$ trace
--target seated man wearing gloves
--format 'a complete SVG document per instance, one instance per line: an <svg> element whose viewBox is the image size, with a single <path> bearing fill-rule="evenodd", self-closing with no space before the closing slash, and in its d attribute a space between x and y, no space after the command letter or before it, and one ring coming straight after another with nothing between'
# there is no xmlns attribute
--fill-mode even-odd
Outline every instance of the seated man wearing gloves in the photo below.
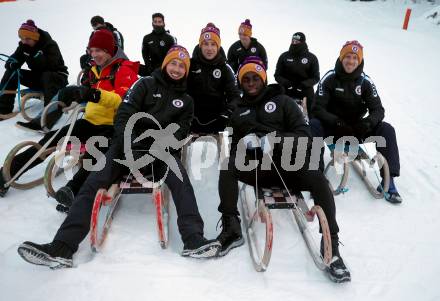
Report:
<svg viewBox="0 0 440 301"><path fill-rule="evenodd" d="M219 187L220 203L219 210L222 214L222 232L217 238L222 246L219 256L227 254L229 250L244 244L240 224L239 213L237 209L238 191L238 180L255 187L256 175L258 175L258 183L263 183L268 187L281 185L280 175L289 188L301 191L310 191L316 204L321 206L327 217L331 234L333 258L329 268L329 274L338 282L350 281L350 273L346 267L339 253L338 246L338 227L335 216L335 205L332 193L323 174L318 170L308 170L308 160L311 143L311 133L301 111L295 102L289 97L283 94L283 90L279 84L267 85L266 81L267 77L263 62L257 57L248 57L238 71L238 78L244 93L242 98L231 117L231 125L233 129L232 141L229 162L223 162L220 172L219 181ZM284 167L291 162L282 162L283 144L294 151L288 161L295 161L296 157L304 156L306 163L296 171ZM298 138L305 138L308 142L301 151L297 151ZM263 163L252 170L242 167L251 164L248 159ZM264 157L269 158L271 163L264 166ZM279 176L273 165L281 172ZM277 139L279 143L274 144L272 140ZM294 143L284 143L293 139Z"/></svg>
<svg viewBox="0 0 440 301"><path fill-rule="evenodd" d="M69 87L63 89L59 92L58 99L68 105L73 101L86 103L84 118L76 121L71 134L84 143L92 136L103 136L109 139L113 134L113 119L125 93L137 79L138 63L131 62L119 56L119 52L115 52L113 35L108 30L97 30L89 41L88 47L95 63L88 76L89 86ZM71 181L57 193L57 200L68 205L87 177L88 171L81 168ZM33 146L24 151L20 153L13 159L11 167L11 176L14 176L39 150ZM59 140L67 134L70 125L66 125L57 134L48 147L56 146ZM0 172L0 196L4 197L9 187L5 186L4 175ZM42 146L57 132L51 131L44 136L38 143ZM28 170L43 162L39 157L26 169Z"/></svg>

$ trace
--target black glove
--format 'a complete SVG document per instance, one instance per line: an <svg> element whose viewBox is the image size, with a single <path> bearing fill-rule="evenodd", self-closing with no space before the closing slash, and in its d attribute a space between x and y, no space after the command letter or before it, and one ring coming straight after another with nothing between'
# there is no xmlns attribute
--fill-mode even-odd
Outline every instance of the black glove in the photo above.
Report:
<svg viewBox="0 0 440 301"><path fill-rule="evenodd" d="M366 121L368 120L364 120L358 123L353 126L354 133L355 133L357 137L364 139L371 130L371 127L370 122Z"/></svg>
<svg viewBox="0 0 440 301"><path fill-rule="evenodd" d="M353 128L343 121L344 120L338 119L335 124L334 131L335 129L335 135L340 137L345 136L353 136L354 134Z"/></svg>
<svg viewBox="0 0 440 301"><path fill-rule="evenodd" d="M60 89L58 93L58 101L63 102L66 106L70 106L73 102L81 103L81 91L82 87L78 86L67 86L67 87Z"/></svg>
<svg viewBox="0 0 440 301"><path fill-rule="evenodd" d="M100 99L101 95L101 91L97 89L93 88L86 87L86 88L81 89L81 98L82 102L91 102L98 103Z"/></svg>
<svg viewBox="0 0 440 301"><path fill-rule="evenodd" d="M14 59L13 58L9 58L6 62L5 64L5 68L11 71L14 71L20 68L20 64Z"/></svg>

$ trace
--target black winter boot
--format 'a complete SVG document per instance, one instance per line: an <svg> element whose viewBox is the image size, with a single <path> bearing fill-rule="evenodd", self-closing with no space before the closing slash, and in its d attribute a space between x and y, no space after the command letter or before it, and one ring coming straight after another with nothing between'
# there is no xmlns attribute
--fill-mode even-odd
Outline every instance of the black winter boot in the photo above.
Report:
<svg viewBox="0 0 440 301"><path fill-rule="evenodd" d="M332 258L330 264L327 269L328 274L330 279L334 282L338 283L347 282L351 282L351 276L350 272L346 266L339 252L339 242L338 235L336 234L331 236L332 246ZM323 241L321 238L321 254L323 257Z"/></svg>
<svg viewBox="0 0 440 301"><path fill-rule="evenodd" d="M52 243L44 244L37 244L32 242L26 241L19 246L17 250L20 256L26 261L33 264L40 265L44 265L54 269L69 267L73 267L73 262L72 257L73 253L71 249L64 243L60 241L53 241Z"/></svg>
<svg viewBox="0 0 440 301"><path fill-rule="evenodd" d="M227 254L232 248L238 247L244 244L244 239L242 235L241 229L240 220L237 215L222 215L221 222L222 220L222 231L217 239L220 243L222 247L218 255L223 256Z"/></svg>
<svg viewBox="0 0 440 301"><path fill-rule="evenodd" d="M217 254L221 247L220 243L216 240L208 240L199 234L195 234L188 239L184 244L184 248L182 252L182 256L187 256L195 258L208 258L217 256Z"/></svg>

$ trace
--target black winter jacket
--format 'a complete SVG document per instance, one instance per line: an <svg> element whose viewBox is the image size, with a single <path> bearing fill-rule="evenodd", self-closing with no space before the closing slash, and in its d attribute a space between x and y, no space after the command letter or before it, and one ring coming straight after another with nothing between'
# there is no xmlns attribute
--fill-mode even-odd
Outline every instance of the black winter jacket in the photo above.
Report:
<svg viewBox="0 0 440 301"><path fill-rule="evenodd" d="M240 98L240 94L234 74L230 66L226 63L226 59L223 52L220 50L218 56L211 61L207 61L203 56L199 47L196 47L193 53L188 79L188 94L192 96L194 100L195 116L202 122L207 122L219 118L219 115L228 110L231 112Z"/></svg>
<svg viewBox="0 0 440 301"><path fill-rule="evenodd" d="M56 72L68 76L68 72L59 48L57 44L51 37L48 32L38 29L40 37L34 47L32 47L30 53L26 53L24 45L20 42L16 50L11 56L18 61L20 66L26 62L30 70L37 72L43 72L47 71Z"/></svg>
<svg viewBox="0 0 440 301"><path fill-rule="evenodd" d="M238 141L248 134L255 133L260 136L276 131L276 137L296 137L294 138L305 137L310 138L311 134L310 129L304 118L303 114L293 99L288 96L283 94L283 88L277 84L273 84L266 87L264 91L253 100L249 100L245 97L240 101L231 118L231 125L233 129L231 152L235 152ZM278 156L282 153L283 138L280 143L275 144L274 149L274 156ZM295 139L293 146L295 150L298 141L299 140Z"/></svg>
<svg viewBox="0 0 440 301"><path fill-rule="evenodd" d="M305 96L305 90L312 89L315 84L319 82L320 77L319 68L319 63L317 57L309 51L306 43L303 43L295 45L291 45L288 51L283 53L279 58L276 67L275 76L275 80L285 88L288 95L301 98Z"/></svg>
<svg viewBox="0 0 440 301"><path fill-rule="evenodd" d="M315 98L315 103L314 116L320 120L325 126L334 127L338 119L340 119L352 126L362 121L366 122L369 126L371 131L384 117L384 109L374 83L363 71L364 60L353 73L347 74L344 70L342 64L338 59L335 65L335 69L330 71L325 74L319 83ZM364 116L368 113L367 117Z"/></svg>
<svg viewBox="0 0 440 301"><path fill-rule="evenodd" d="M267 71L268 65L268 61L266 51L264 47L258 42L256 38L251 38L251 42L249 48L245 49L240 40L237 41L231 45L228 51L227 57L227 61L236 74L240 65L244 61L246 57L252 56L256 56L260 57L265 65Z"/></svg>
<svg viewBox="0 0 440 301"><path fill-rule="evenodd" d="M187 137L189 133L194 111L193 100L186 92L186 84L182 82L174 84L167 80L160 70L155 70L151 76L141 78L130 88L121 104L115 117L114 128L115 126L115 141L123 146L124 132L127 122L132 115L138 112L145 112L151 114L157 121L163 129L172 123L176 123L179 127L174 136L180 141ZM157 125L153 120L147 118L143 118L136 122L132 135L132 141L147 129L159 129ZM151 138L146 138L132 146L133 148L148 149L152 142Z"/></svg>
<svg viewBox="0 0 440 301"><path fill-rule="evenodd" d="M170 35L168 31L163 31L158 33L153 30L150 34L144 36L142 44L142 54L147 71L149 75L156 68L160 67L169 49L174 45L176 41L174 37Z"/></svg>

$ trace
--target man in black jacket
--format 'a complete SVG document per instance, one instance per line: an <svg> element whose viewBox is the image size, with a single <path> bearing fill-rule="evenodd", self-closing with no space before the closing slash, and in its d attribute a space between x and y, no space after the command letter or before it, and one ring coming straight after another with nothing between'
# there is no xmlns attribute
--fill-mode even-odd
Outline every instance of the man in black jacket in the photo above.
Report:
<svg viewBox="0 0 440 301"><path fill-rule="evenodd" d="M154 167L147 166L157 180L163 179L171 191L178 217L177 223L184 245L182 255L199 258L216 256L221 245L216 241L203 238L203 221L199 213L193 189L186 172L178 156L179 150L178 144L185 140L188 134L193 116L193 100L186 92L186 77L189 70L190 60L189 55L185 48L177 45L170 49L162 65L162 70L155 70L151 77L145 77L137 81L127 93L115 116L115 135L109 150L104 157L106 166L100 171L91 173L75 198L67 216L51 243L42 245L31 242L25 242L19 246L18 251L22 258L30 263L49 266L53 268L69 267L73 265L72 256L77 250L80 242L88 235L94 198L99 188L107 189L129 171L135 175L143 166L137 166L137 162L145 157L145 150ZM129 118L137 113L148 117L139 118L137 122ZM146 132L153 132L159 135L155 140L152 136L143 137ZM171 134L159 136L163 129L170 130ZM163 156L170 158L170 162L162 161ZM164 152L162 147L170 147L170 151ZM133 156L137 157L134 162L128 162Z"/></svg>
<svg viewBox="0 0 440 301"><path fill-rule="evenodd" d="M192 96L194 100L195 111L194 113L195 117L190 130L195 133L202 133L206 134L217 133L224 130L226 125L226 121L233 109L235 103L239 100L240 95L234 74L230 66L226 63L226 59L221 47L220 30L212 23L208 23L206 27L202 29L199 40L199 45L195 47L191 61L191 65L188 80L188 94Z"/></svg>
<svg viewBox="0 0 440 301"><path fill-rule="evenodd" d="M233 129L232 142L229 161L222 164L219 179L219 193L221 202L219 208L222 215L222 231L217 238L222 246L219 256L227 254L231 248L244 244L237 207L238 193L238 180L255 187L257 181L266 187L279 186L281 182L280 176L289 188L298 191L310 191L316 205L321 206L327 218L331 234L333 259L329 267L329 275L336 282L350 281L350 273L346 267L339 253L338 242L338 234L339 230L335 215L335 205L332 193L323 174L317 170L308 170L308 163L296 170L285 167L289 164L282 156L285 138L294 138L294 145L290 144L288 148L297 149L299 138L311 138L310 130L297 104L289 97L283 94L283 88L277 84L267 86L267 77L262 60L248 58L239 69L238 78L243 89L243 96L231 118L231 125ZM309 158L311 141L304 145L291 155L291 160L295 161L298 157ZM245 162L244 158L258 161L257 170L243 170L236 162ZM271 164L269 168L263 167L262 160L268 154L272 155L273 164L278 166L279 176ZM274 144L269 136L273 134L280 139L280 143Z"/></svg>
<svg viewBox="0 0 440 301"><path fill-rule="evenodd" d="M288 51L283 53L279 58L276 66L275 77L276 81L285 88L286 94L295 99L302 99L306 96L307 106L307 114L311 115L314 99L314 85L320 80L319 63L317 58L313 53L309 52L305 36L302 32L298 32L293 35L290 47Z"/></svg>
<svg viewBox="0 0 440 301"><path fill-rule="evenodd" d="M401 203L402 199L395 186L393 177L399 177L400 171L399 154L395 130L389 123L383 122L385 112L376 88L373 82L363 71L364 64L363 55L363 46L357 41L348 41L342 48L334 69L326 73L319 83L316 95L316 103L313 115L317 118L310 121L314 136L321 137L335 136L335 138L346 136L353 136L362 141L370 136L380 136L385 138L386 146L377 145L377 149L385 158L388 162L391 178L390 185L386 200L394 204ZM321 168L323 168L323 161L321 157Z"/></svg>
<svg viewBox="0 0 440 301"><path fill-rule="evenodd" d="M165 30L165 25L164 18L163 14L159 13L154 13L152 16L152 21L153 31L149 34L144 36L142 44L142 56L144 60L145 65L144 70L140 70L140 75L147 76L151 74L153 70L161 66L162 62L168 51L176 42L176 39L171 35L170 35L168 30Z"/></svg>
<svg viewBox="0 0 440 301"><path fill-rule="evenodd" d="M266 51L262 44L259 43L256 38L252 37L252 26L249 19L247 19L240 24L238 31L239 36L239 40L232 44L228 50L227 59L228 63L234 71L234 74L238 72L239 67L245 59L246 57L253 56L258 56L263 62L267 71L268 65L268 61Z"/></svg>
<svg viewBox="0 0 440 301"><path fill-rule="evenodd" d="M35 90L39 90L43 91L45 104L49 103L52 98L59 90L68 84L68 72L57 44L51 37L48 32L38 28L32 20L27 20L18 30L20 41L16 50L6 62L5 67L6 70L0 84L0 89L13 90L17 89L18 80L16 71L19 71L21 84ZM14 105L15 94L4 94L0 96L0 114L7 114L12 112ZM19 68L26 62L30 70L24 70Z"/></svg>

